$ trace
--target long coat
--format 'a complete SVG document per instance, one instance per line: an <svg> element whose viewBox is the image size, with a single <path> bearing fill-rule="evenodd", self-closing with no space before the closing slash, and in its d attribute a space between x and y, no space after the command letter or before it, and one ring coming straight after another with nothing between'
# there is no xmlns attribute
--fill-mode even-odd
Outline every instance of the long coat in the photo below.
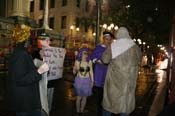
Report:
<svg viewBox="0 0 175 116"><path fill-rule="evenodd" d="M40 109L41 107L40 95L39 90L39 80L41 80L42 76L38 73L36 68L33 62L32 58L27 52L23 45L18 45L15 49L9 61L9 65L8 70L9 75L7 79L7 96L8 108L15 111L20 112L32 111L33 110Z"/></svg>
<svg viewBox="0 0 175 116"><path fill-rule="evenodd" d="M136 82L138 75L138 64L140 63L141 57L141 52L138 46L136 45L134 45L128 49L124 52L116 57L112 59L111 46L107 48L102 57L102 61L105 63L109 63L106 78L104 88L104 93L102 105L104 109L108 111L116 114L121 113L125 113L129 114L130 113L134 110L135 106L135 94Z"/></svg>

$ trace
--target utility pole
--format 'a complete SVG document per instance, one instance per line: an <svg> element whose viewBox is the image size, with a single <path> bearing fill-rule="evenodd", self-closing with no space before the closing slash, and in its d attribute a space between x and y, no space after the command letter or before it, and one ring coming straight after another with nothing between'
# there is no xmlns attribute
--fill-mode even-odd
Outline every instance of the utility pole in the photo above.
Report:
<svg viewBox="0 0 175 116"><path fill-rule="evenodd" d="M97 15L96 20L96 32L95 45L97 45L99 41L99 32L100 18L100 13L101 1L100 0L96 0L96 17Z"/></svg>

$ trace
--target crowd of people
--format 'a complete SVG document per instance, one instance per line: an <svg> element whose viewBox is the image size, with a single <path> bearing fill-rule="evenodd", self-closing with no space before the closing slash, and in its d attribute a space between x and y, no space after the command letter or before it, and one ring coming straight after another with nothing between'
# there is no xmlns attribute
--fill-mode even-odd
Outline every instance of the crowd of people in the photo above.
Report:
<svg viewBox="0 0 175 116"><path fill-rule="evenodd" d="M80 49L79 54L74 66L73 71L76 76L74 85L75 89L75 95L77 95L77 99L76 103L77 109L77 113L80 114L82 113L86 103L86 96L87 97L92 94L92 90L93 88L95 93L96 98L97 112L97 116L110 116L118 114L121 116L129 116L130 113L134 111L135 107L135 92L138 74L139 66L141 62L141 51L140 49L131 38L128 31L126 27L120 27L117 32L115 36L111 32L103 32L103 41L101 44L97 45L93 52L91 56L86 55L82 55L83 51L88 52L87 48ZM81 57L87 60L80 60L80 56ZM92 62L93 64L93 70L92 72ZM86 73L86 75L82 76L81 75ZM117 38L114 42L115 37ZM79 93L84 93L84 95ZM85 100L83 100L83 96L84 98Z"/></svg>
<svg viewBox="0 0 175 116"><path fill-rule="evenodd" d="M91 55L89 52L89 49L85 47L79 49L73 68L73 74L75 75L74 86L74 93L76 97L76 111L77 115L81 115L85 112L85 108L87 103L87 97L95 94L96 98L97 116L110 116L119 114L121 116L129 116L130 113L134 111L135 107L135 92L138 74L139 66L141 62L141 51L137 44L132 40L126 27L120 27L115 35L110 32L103 32L103 42L95 47ZM30 31L30 27L26 25L18 26L14 32L13 37L14 41L16 42L16 46L10 58L9 62L9 66L8 70L9 76L7 80L7 94L8 108L16 112L16 116L48 116L51 109L52 99L53 94L54 90L54 83L46 79L50 69L48 64L43 59L43 49L46 47L50 47L50 39L49 35L45 34L41 34L38 38L42 47L38 49L32 57L28 52L26 48L29 46Z"/></svg>

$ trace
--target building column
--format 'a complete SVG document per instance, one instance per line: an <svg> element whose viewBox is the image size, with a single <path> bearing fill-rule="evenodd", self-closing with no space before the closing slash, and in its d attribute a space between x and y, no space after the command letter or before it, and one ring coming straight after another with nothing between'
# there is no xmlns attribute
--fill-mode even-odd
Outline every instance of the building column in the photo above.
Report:
<svg viewBox="0 0 175 116"><path fill-rule="evenodd" d="M25 17L29 17L30 13L30 1L32 0L13 0L12 2L13 4L11 16L18 16Z"/></svg>
<svg viewBox="0 0 175 116"><path fill-rule="evenodd" d="M43 28L46 29L50 29L48 25L48 0L45 0L45 6L44 11L44 15Z"/></svg>

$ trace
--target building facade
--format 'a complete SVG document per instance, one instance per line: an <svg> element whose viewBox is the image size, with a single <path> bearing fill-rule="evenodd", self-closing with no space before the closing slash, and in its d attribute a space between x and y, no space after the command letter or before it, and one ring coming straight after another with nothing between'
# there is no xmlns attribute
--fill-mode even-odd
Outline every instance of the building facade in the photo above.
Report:
<svg viewBox="0 0 175 116"><path fill-rule="evenodd" d="M65 44L69 47L76 46L74 45L78 43L77 42L83 43L84 42L91 42L91 44L94 40L94 36L93 35L95 26L94 28L93 23L96 20L93 20L93 17L90 17L89 6L89 0L48 0L48 9L49 7L48 16L48 22L49 28L53 29L65 36L66 41L67 43ZM30 0L30 18L35 20L39 26L40 27L42 27L44 14L44 10L45 0Z"/></svg>

